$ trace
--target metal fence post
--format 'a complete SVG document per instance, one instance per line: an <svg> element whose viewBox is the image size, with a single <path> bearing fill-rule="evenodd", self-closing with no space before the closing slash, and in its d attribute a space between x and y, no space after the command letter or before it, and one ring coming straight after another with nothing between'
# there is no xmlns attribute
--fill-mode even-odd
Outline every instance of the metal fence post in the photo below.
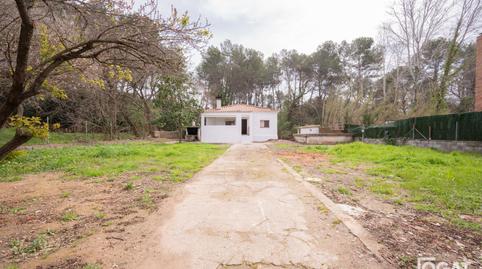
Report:
<svg viewBox="0 0 482 269"><path fill-rule="evenodd" d="M412 140L416 139L415 138L415 122L412 126Z"/></svg>
<svg viewBox="0 0 482 269"><path fill-rule="evenodd" d="M456 121L455 130L455 139L457 142L458 138L458 121Z"/></svg>

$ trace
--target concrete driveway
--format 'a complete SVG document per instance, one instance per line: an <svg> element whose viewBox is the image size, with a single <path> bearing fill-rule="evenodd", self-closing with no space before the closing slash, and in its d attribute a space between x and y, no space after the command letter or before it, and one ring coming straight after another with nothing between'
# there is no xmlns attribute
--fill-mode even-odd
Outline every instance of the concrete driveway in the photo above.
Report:
<svg viewBox="0 0 482 269"><path fill-rule="evenodd" d="M264 144L232 145L226 153L195 176L173 200L177 200L165 214L166 218L156 234L154 250L138 265L142 268L315 268L378 268L382 267L372 254L364 246L327 208L316 199L279 164L274 156Z"/></svg>

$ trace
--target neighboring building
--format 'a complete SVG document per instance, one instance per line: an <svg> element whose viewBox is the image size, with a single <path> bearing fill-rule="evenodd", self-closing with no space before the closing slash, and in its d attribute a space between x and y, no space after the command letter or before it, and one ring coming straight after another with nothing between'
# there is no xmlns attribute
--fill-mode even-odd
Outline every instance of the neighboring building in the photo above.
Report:
<svg viewBox="0 0 482 269"><path fill-rule="evenodd" d="M271 109L242 104L225 106L221 106L221 99L216 99L216 108L205 110L201 115L201 129L200 134L201 138L201 142L210 143L239 143L260 142L278 139L277 132L277 111Z"/></svg>
<svg viewBox="0 0 482 269"><path fill-rule="evenodd" d="M480 34L477 39L476 44L476 60L475 89L475 111L482 111L482 34Z"/></svg>
<svg viewBox="0 0 482 269"><path fill-rule="evenodd" d="M296 142L307 144L332 144L345 143L353 141L353 135L344 131L345 130L340 129L338 124L332 126L337 128L323 128L319 125L308 125L297 127L297 133L292 135Z"/></svg>

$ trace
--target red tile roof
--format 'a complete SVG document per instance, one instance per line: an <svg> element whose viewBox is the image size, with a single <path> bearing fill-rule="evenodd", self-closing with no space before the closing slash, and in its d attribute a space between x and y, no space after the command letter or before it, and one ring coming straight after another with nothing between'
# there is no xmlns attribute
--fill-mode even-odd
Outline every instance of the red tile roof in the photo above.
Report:
<svg viewBox="0 0 482 269"><path fill-rule="evenodd" d="M259 107L251 105L241 104L236 104L234 105L223 106L219 109L207 109L203 111L209 113L218 112L275 112L277 111L269 108Z"/></svg>

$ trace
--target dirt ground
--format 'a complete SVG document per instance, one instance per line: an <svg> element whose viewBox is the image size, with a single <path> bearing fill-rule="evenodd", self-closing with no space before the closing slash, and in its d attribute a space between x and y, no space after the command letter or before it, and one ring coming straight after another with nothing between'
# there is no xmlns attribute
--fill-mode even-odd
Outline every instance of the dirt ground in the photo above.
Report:
<svg viewBox="0 0 482 269"><path fill-rule="evenodd" d="M109 182L61 180L63 176L59 174L45 174L33 176L19 182L2 184L0 196L3 205L0 238L2 266L11 263L19 263L21 268L84 268L95 263L103 268L374 268L384 268L379 260L328 210L286 172L266 146L261 144L234 145L222 156L200 172L191 180L175 187L147 179L138 179L131 190L125 190L126 178ZM31 253L31 249L37 245L39 233L43 239L41 250ZM78 216L74 220L66 221L66 212L75 212ZM12 247L12 239L21 242L18 253ZM153 200L145 204L146 191Z"/></svg>
<svg viewBox="0 0 482 269"><path fill-rule="evenodd" d="M400 268L413 268L416 263L417 257L434 257L439 261L444 261L450 263L467 260L471 263L471 268L480 268L482 255L481 249L482 243L482 235L473 231L459 228L451 224L440 216L415 210L408 204L400 204L395 201L376 194L367 189L366 183L376 178L370 176L365 173L365 167L352 167L342 164L330 163L329 156L315 153L304 153L290 149L280 149L276 147L271 147L277 156L285 160L297 170L304 178L317 187L332 200L340 205L345 207L350 214L376 237L378 241L386 247L383 256L393 264Z"/></svg>
<svg viewBox="0 0 482 269"><path fill-rule="evenodd" d="M125 232L128 227L145 221L148 216L157 209L159 203L168 196L170 191L173 187L170 183L151 180L140 175L126 174L112 181L107 179L85 180L71 180L58 173L43 173L35 175L30 175L21 181L9 183L1 183L0 194L0 269L9 264L19 264L21 268L82 268L88 264L95 264L96 260L89 259L91 253L104 251L100 248L104 245L115 245L124 240ZM98 242L99 247L89 248L86 254L75 248L83 248L84 242L93 239ZM133 182L132 186L128 186L126 182ZM141 179L132 181L132 177Z"/></svg>
<svg viewBox="0 0 482 269"><path fill-rule="evenodd" d="M9 264L19 264L20 268L207 268L236 268L241 269L288 268L414 268L417 256L434 256L448 262L469 259L475 264L480 261L481 235L473 232L460 230L438 216L413 210L409 206L390 202L360 186L360 179L369 179L362 168L352 168L330 163L327 155L296 153L288 150L268 149L263 143L233 146L222 156L185 183L177 184L153 180L142 174L125 174L115 179L73 180L61 174L51 173L32 175L21 181L1 184L0 193L0 269ZM277 162L277 158L284 159L311 183L365 227L384 248L382 261L370 252L364 245L335 215L316 199ZM339 193L340 184L348 189L351 195Z"/></svg>

